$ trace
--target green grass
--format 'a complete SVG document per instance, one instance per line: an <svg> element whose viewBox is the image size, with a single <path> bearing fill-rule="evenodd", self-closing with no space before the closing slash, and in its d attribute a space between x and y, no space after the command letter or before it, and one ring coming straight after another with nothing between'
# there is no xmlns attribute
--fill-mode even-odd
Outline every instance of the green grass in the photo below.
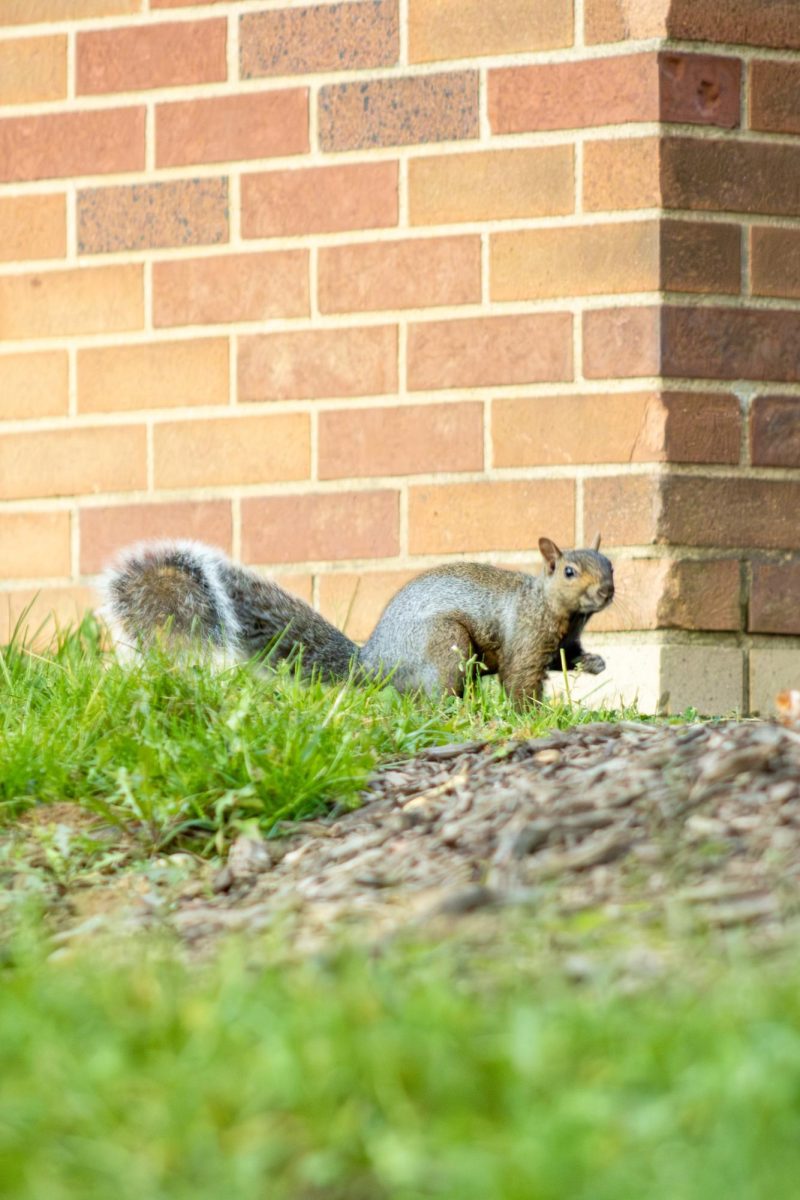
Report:
<svg viewBox="0 0 800 1200"><path fill-rule="evenodd" d="M796 963L693 963L670 978L628 994L604 981L570 988L522 930L511 952L484 960L453 945L436 948L395 946L380 959L352 951L321 961L250 968L235 950L208 967L189 969L162 955L135 953L126 966L85 954L45 964L30 956L2 976L0 992L0 1181L8 1200L414 1200L425 1197L459 1200L765 1200L796 1195L800 1166L800 970Z"/></svg>
<svg viewBox="0 0 800 1200"><path fill-rule="evenodd" d="M268 673L243 664L215 671L206 663L182 664L155 652L132 667L122 666L99 649L97 627L89 620L73 633L63 636L52 654L38 655L18 639L0 653L0 826L39 802L73 801L134 833L145 848L162 848L188 842L196 848L220 849L232 827L254 820L267 832L279 821L314 816L333 804L352 805L375 763L408 755L428 745L472 737L532 736L553 726L618 715L610 712L594 713L562 704L517 714L496 688L473 685L466 701L451 699L436 703L397 695L391 687L302 683L290 666Z"/></svg>

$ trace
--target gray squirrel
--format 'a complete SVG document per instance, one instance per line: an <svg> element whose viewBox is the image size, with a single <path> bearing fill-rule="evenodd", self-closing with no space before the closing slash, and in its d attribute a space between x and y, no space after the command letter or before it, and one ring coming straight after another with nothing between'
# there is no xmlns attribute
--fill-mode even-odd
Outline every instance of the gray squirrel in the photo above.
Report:
<svg viewBox="0 0 800 1200"><path fill-rule="evenodd" d="M537 576L474 562L448 564L428 569L407 583L390 599L366 644L361 648L308 604L252 570L232 562L224 553L201 543L181 540L145 542L124 550L103 577L104 615L118 648L128 651L150 643L163 631L170 640L198 640L215 652L245 659L268 651L271 661L298 656L302 672L332 679L389 677L397 691L464 694L466 661L474 658L485 675L497 674L505 691L518 707L541 697L546 671L561 669L561 649L569 669L577 667L595 675L606 668L602 657L584 653L580 639L588 618L611 603L614 593L612 563L599 552L599 536L592 549L562 551L548 538L538 539L545 570Z"/></svg>

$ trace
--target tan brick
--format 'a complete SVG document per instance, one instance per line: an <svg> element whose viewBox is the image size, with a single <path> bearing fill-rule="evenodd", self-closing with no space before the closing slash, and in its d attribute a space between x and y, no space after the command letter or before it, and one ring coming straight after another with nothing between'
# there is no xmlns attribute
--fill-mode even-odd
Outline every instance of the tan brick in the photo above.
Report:
<svg viewBox="0 0 800 1200"><path fill-rule="evenodd" d="M462 237L446 237L370 243L323 248L319 252L319 304L321 312L338 312L431 307L479 302L481 298L481 241L478 235Z"/></svg>
<svg viewBox="0 0 800 1200"><path fill-rule="evenodd" d="M153 313L156 326L222 323L308 315L309 308L308 252L304 250L286 250L267 253L240 254L156 263L153 268Z"/></svg>
<svg viewBox="0 0 800 1200"><path fill-rule="evenodd" d="M384 607L396 592L419 572L413 571L368 571L357 573L322 574L319 580L319 606L321 613L357 642L365 642L373 630Z"/></svg>
<svg viewBox="0 0 800 1200"><path fill-rule="evenodd" d="M23 578L68 576L70 572L70 516L68 512L0 512L0 560L3 578Z"/></svg>
<svg viewBox="0 0 800 1200"><path fill-rule="evenodd" d="M797 353L800 342L800 313L795 310L757 310L721 308L666 307L662 314L662 371L666 376L734 380L746 379L800 382L800 358Z"/></svg>
<svg viewBox="0 0 800 1200"><path fill-rule="evenodd" d="M739 59L663 50L659 55L660 120L667 122L714 125L725 128L734 128L740 125L742 65Z"/></svg>
<svg viewBox="0 0 800 1200"><path fill-rule="evenodd" d="M397 555L399 547L399 494L393 490L374 490L361 492L317 494L242 500L242 534L244 561L264 563L323 561L378 558Z"/></svg>
<svg viewBox="0 0 800 1200"><path fill-rule="evenodd" d="M510 150L482 151L415 158L409 162L409 191L411 224L430 224L558 215L574 212L574 152L571 144Z"/></svg>
<svg viewBox="0 0 800 1200"><path fill-rule="evenodd" d="M501 68L488 71L488 101L490 123L493 133L513 133L542 130L566 129L659 120L659 64L654 53L531 66Z"/></svg>
<svg viewBox="0 0 800 1200"><path fill-rule="evenodd" d="M409 15L409 56L411 63L549 49L571 46L573 39L573 23L572 0L495 0L491 5L482 0L410 0Z"/></svg>
<svg viewBox="0 0 800 1200"><path fill-rule="evenodd" d="M301 597L308 603L312 604L313 584L313 576L308 573L278 573L270 576L283 589Z"/></svg>
<svg viewBox="0 0 800 1200"><path fill-rule="evenodd" d="M736 43L753 46L770 46L782 50L800 48L800 25L794 0L672 0L667 21L667 32L670 37L678 39L724 43Z"/></svg>
<svg viewBox="0 0 800 1200"><path fill-rule="evenodd" d="M659 520L661 512L661 490L658 476L623 475L588 479L584 480L583 529L600 531L604 546L628 546L652 544L659 540Z"/></svg>
<svg viewBox="0 0 800 1200"><path fill-rule="evenodd" d="M540 480L527 482L498 481L474 483L416 486L409 487L409 550L411 554L437 554L513 550L531 550L532 557L539 536L547 536L568 547L573 541L575 508L574 483L570 480Z"/></svg>
<svg viewBox="0 0 800 1200"><path fill-rule="evenodd" d="M698 210L714 210L796 216L797 198L800 191L800 145L727 140L668 137L663 140L661 152L661 180L664 207Z"/></svg>
<svg viewBox="0 0 800 1200"><path fill-rule="evenodd" d="M750 428L751 462L757 466L780 467L800 467L800 398L793 396L758 396L752 401L750 409Z"/></svg>
<svg viewBox="0 0 800 1200"><path fill-rule="evenodd" d="M739 294L741 287L741 229L738 225L665 219L660 224L661 287L666 291L708 293Z"/></svg>
<svg viewBox="0 0 800 1200"><path fill-rule="evenodd" d="M800 482L767 480L755 478L669 477L663 480L663 503L660 530L662 540L685 545L719 548L800 549L800 530L796 518L800 501Z"/></svg>
<svg viewBox="0 0 800 1200"><path fill-rule="evenodd" d="M240 67L242 78L387 66L393 65L398 61L399 49L398 0L373 0L373 3L339 3L328 5L293 6L268 12L243 15L240 19Z"/></svg>
<svg viewBox="0 0 800 1200"><path fill-rule="evenodd" d="M229 554L232 547L232 521L230 501L207 501L124 505L81 508L79 516L80 536L80 570L83 575L95 575L108 565L120 549L138 541L157 538L186 538L198 540L216 546Z"/></svg>
<svg viewBox="0 0 800 1200"><path fill-rule="evenodd" d="M755 60L750 65L750 101L749 122L752 129L763 131L793 134L800 133L800 62L761 61Z"/></svg>
<svg viewBox="0 0 800 1200"><path fill-rule="evenodd" d="M3 0L2 20L4 25L13 25L57 21L76 20L141 12L143 0Z"/></svg>
<svg viewBox="0 0 800 1200"><path fill-rule="evenodd" d="M63 257L66 252L66 202L63 194L10 197L0 199L0 261L20 261Z"/></svg>
<svg viewBox="0 0 800 1200"><path fill-rule="evenodd" d="M0 278L0 320L4 337L10 339L58 336L68 334L99 333L138 329L142 327L144 314L142 269L138 264L88 269L75 269Z"/></svg>
<svg viewBox="0 0 800 1200"><path fill-rule="evenodd" d="M750 231L751 287L753 294L791 298L800 298L800 230L753 226Z"/></svg>
<svg viewBox="0 0 800 1200"><path fill-rule="evenodd" d="M491 298L497 301L592 294L653 291L659 289L659 224L656 220L639 222L515 231L492 234L490 243Z"/></svg>
<svg viewBox="0 0 800 1200"><path fill-rule="evenodd" d="M229 398L228 343L225 338L162 342L84 349L78 350L78 407L80 412L109 412L141 409L226 404Z"/></svg>
<svg viewBox="0 0 800 1200"><path fill-rule="evenodd" d="M409 325L408 350L408 386L413 391L441 388L471 387L549 381L565 381L572 378L572 316L566 313L491 317L416 323Z"/></svg>
<svg viewBox="0 0 800 1200"><path fill-rule="evenodd" d="M658 607L666 586L672 564L671 560L631 558L622 557L614 562L615 597L611 605L591 618L591 634L610 632L629 632L633 630L651 630L659 628Z"/></svg>
<svg viewBox="0 0 800 1200"><path fill-rule="evenodd" d="M398 220L398 165L395 161L293 170L272 171L243 176L241 181L242 231L244 237L264 237L355 229L362 230L396 225Z"/></svg>
<svg viewBox="0 0 800 1200"><path fill-rule="evenodd" d="M796 688L797 679L800 675L800 650L789 646L784 641L770 646L756 646L749 651L749 711L751 715L774 716L777 709L776 700L779 692Z"/></svg>
<svg viewBox="0 0 800 1200"><path fill-rule="evenodd" d="M146 487L146 436L144 426L123 426L54 430L46 432L16 433L0 437L0 499L79 495L91 492L124 492Z"/></svg>
<svg viewBox="0 0 800 1200"><path fill-rule="evenodd" d="M590 44L661 37L665 37L667 16L672 0L584 0L584 19L585 41Z"/></svg>
<svg viewBox="0 0 800 1200"><path fill-rule="evenodd" d="M66 415L68 407L68 359L66 351L49 351L51 352L10 354L0 355L0 421L7 420L35 419L40 417Z"/></svg>
<svg viewBox="0 0 800 1200"><path fill-rule="evenodd" d="M156 105L156 165L160 167L297 154L308 151L308 89L291 89L162 104Z"/></svg>
<svg viewBox="0 0 800 1200"><path fill-rule="evenodd" d="M319 419L319 477L323 479L481 470L483 466L483 405L478 403L443 405L418 405L387 409L355 409L321 413Z"/></svg>
<svg viewBox="0 0 800 1200"><path fill-rule="evenodd" d="M588 211L608 211L653 208L661 205L660 172L660 140L654 137L588 141L584 145L583 188L583 207Z"/></svg>
<svg viewBox="0 0 800 1200"><path fill-rule="evenodd" d="M499 467L664 461L666 456L666 414L659 395L651 393L625 393L604 395L542 396L523 398L495 399L492 404L492 436L494 451L494 465Z"/></svg>
<svg viewBox="0 0 800 1200"><path fill-rule="evenodd" d="M310 471L310 421L308 415L299 413L262 416L239 416L221 419L172 422L155 424L154 433L155 486L165 488L205 487L219 485L267 483L308 478Z"/></svg>
<svg viewBox="0 0 800 1200"><path fill-rule="evenodd" d="M149 0L149 5L152 10L188 7L193 7L197 5L198 0ZM230 0L201 0L201 3L207 6L219 4L228 3Z"/></svg>
<svg viewBox="0 0 800 1200"><path fill-rule="evenodd" d="M660 312L657 307L601 309L583 313L583 368L586 378L604 378L645 376L659 374L661 362Z"/></svg>
<svg viewBox="0 0 800 1200"><path fill-rule="evenodd" d="M77 64L76 86L78 94L93 94L128 91L223 81L227 76L226 50L227 22L216 19L196 22L168 22L78 33L76 46Z"/></svg>
<svg viewBox="0 0 800 1200"><path fill-rule="evenodd" d="M204 179L79 190L77 205L78 229L78 248L80 253L99 253L160 247L220 243L228 240L228 182L223 179Z"/></svg>
<svg viewBox="0 0 800 1200"><path fill-rule="evenodd" d="M239 337L238 390L240 400L268 400L358 396L391 393L397 390L397 330L395 326L374 326L360 329L314 330Z"/></svg>
<svg viewBox="0 0 800 1200"><path fill-rule="evenodd" d="M14 117L0 120L0 181L8 182L140 170L144 167L145 135L145 109L137 107Z"/></svg>
<svg viewBox="0 0 800 1200"><path fill-rule="evenodd" d="M477 138L479 131L478 71L462 71L423 76L387 78L325 86L320 89L318 122L320 147L324 152Z"/></svg>
<svg viewBox="0 0 800 1200"><path fill-rule="evenodd" d="M592 633L600 632L678 628L688 630L737 631L741 626L740 573L738 560L723 560L622 559L615 562L615 599L611 606L591 619Z"/></svg>
<svg viewBox="0 0 800 1200"><path fill-rule="evenodd" d="M752 568L752 581L748 620L748 631L752 633L794 635L800 634L800 606L797 601L800 590L800 562L793 560L788 562L754 562Z"/></svg>
<svg viewBox="0 0 800 1200"><path fill-rule="evenodd" d="M0 592L0 643L6 642L14 635L31 648L44 649L55 640L58 632L77 625L80 621L95 606L97 598L93 589L82 587L38 588Z"/></svg>
<svg viewBox="0 0 800 1200"><path fill-rule="evenodd" d="M51 37L21 38L0 42L0 105L32 103L61 99L66 96L67 67L67 40L65 35Z"/></svg>

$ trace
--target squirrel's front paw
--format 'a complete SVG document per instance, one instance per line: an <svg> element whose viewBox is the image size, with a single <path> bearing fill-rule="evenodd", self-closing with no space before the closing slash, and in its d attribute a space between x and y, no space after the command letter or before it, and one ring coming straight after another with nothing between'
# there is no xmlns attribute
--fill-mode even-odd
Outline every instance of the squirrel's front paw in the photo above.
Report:
<svg viewBox="0 0 800 1200"><path fill-rule="evenodd" d="M591 674L598 674L604 671L606 667L605 661L601 656L594 654L583 654L578 662L579 667L585 672Z"/></svg>

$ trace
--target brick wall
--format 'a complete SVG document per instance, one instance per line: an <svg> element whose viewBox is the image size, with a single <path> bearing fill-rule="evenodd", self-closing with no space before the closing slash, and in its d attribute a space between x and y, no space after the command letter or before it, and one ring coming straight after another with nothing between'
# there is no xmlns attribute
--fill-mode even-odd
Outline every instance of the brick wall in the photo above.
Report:
<svg viewBox="0 0 800 1200"><path fill-rule="evenodd" d="M0 16L0 638L35 595L30 623L52 608L65 620L92 601L91 582L118 545L155 534L201 537L272 573L362 638L390 593L419 568L452 557L528 566L539 534L582 545L600 528L618 564L619 603L595 625L610 666L606 690L639 693L644 707L765 708L774 689L800 679L800 94L800 8L794 0L372 0L304 5L278 0L3 0Z"/></svg>

